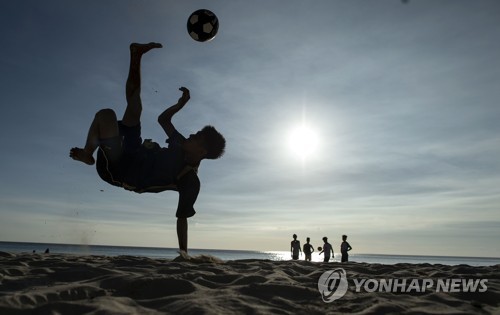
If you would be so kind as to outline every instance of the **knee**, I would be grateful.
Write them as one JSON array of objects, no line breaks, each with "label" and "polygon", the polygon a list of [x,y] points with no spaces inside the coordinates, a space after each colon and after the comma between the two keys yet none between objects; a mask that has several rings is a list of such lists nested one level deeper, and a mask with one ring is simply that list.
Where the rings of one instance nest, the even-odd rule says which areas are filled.
[{"label": "knee", "polygon": [[108,108],[106,109],[102,109],[97,112],[95,117],[96,117],[97,120],[102,121],[108,121],[112,120],[116,121],[117,119],[116,112],[115,114],[114,110]]}]

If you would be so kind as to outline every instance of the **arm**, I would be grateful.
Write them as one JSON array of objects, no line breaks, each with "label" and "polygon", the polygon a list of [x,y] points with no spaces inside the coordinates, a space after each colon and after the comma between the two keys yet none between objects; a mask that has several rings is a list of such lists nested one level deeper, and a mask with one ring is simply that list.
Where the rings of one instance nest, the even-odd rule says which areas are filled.
[{"label": "arm", "polygon": [[177,218],[177,234],[178,238],[179,248],[181,251],[185,251],[187,254],[188,248],[187,249],[188,230],[188,225],[187,218]]},{"label": "arm", "polygon": [[158,116],[158,121],[161,126],[166,133],[168,137],[172,136],[175,130],[175,129],[171,121],[172,117],[180,110],[183,108],[190,98],[190,93],[188,89],[184,87],[179,88],[183,93],[176,104],[169,107],[163,113]]},{"label": "arm", "polygon": [[179,200],[176,214],[177,220],[177,233],[179,245],[179,250],[187,252],[188,250],[188,225],[187,218],[192,217],[196,212],[194,209],[194,204],[200,191],[200,182],[194,170],[192,170],[179,179],[177,184],[179,193]]}]

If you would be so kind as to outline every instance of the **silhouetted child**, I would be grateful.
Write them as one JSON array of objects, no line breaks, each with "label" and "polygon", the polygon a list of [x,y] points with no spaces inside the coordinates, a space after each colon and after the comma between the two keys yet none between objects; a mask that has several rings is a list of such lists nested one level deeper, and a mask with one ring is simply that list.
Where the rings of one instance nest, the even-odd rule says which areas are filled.
[{"label": "silhouetted child", "polygon": [[298,260],[299,258],[299,254],[301,251],[300,241],[297,240],[297,235],[295,234],[293,235],[293,239],[291,242],[291,251],[292,259],[294,260]]},{"label": "silhouetted child", "polygon": [[340,248],[342,257],[341,258],[341,262],[348,262],[348,251],[352,250],[352,248],[348,242],[346,241],[347,239],[347,235],[343,235],[342,238],[343,242],[341,244]]},{"label": "silhouetted child", "polygon": [[[177,219],[177,232],[180,250],[187,252],[187,243],[188,229],[187,218],[195,215],[194,204],[199,193],[200,185],[197,170],[202,159],[217,159],[223,155],[225,147],[225,139],[213,126],[207,126],[195,134],[190,135],[187,139],[176,130],[171,121],[172,117],[185,106],[190,98],[190,94],[187,88],[181,87],[182,95],[176,104],[168,108],[158,117],[158,121],[168,137],[168,148],[163,148],[148,139],[142,142],[141,133],[141,123],[142,103],[140,95],[141,89],[141,60],[143,55],[152,49],[163,47],[158,43],[140,44],[132,43],[130,47],[130,66],[126,86],[126,95],[127,105],[122,119],[118,120],[114,111],[110,109],[103,109],[97,112],[88,132],[85,148],[71,148],[69,157],[90,165],[96,164],[97,172],[102,179],[112,185],[139,193],[150,192],[155,193],[167,190],[174,190],[179,192],[179,199],[176,213]],[[98,149],[96,162],[92,154]]]},{"label": "silhouetted child", "polygon": [[[323,252],[324,254],[324,262],[329,262],[330,258],[334,256],[334,253],[332,245],[329,243],[327,237],[323,237],[324,244],[323,248],[319,254],[320,256]],[[330,255],[331,253],[331,257]]]},{"label": "silhouetted child", "polygon": [[310,243],[310,239],[311,238],[307,237],[306,242],[307,243],[303,245],[303,252],[305,256],[305,260],[307,261],[311,261],[311,255],[314,251],[314,249],[312,245]]}]

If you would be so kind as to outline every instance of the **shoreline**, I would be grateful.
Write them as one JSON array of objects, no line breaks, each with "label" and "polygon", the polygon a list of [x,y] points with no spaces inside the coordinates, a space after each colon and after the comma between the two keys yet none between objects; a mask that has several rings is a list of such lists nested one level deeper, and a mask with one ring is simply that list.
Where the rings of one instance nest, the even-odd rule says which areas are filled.
[{"label": "shoreline", "polygon": [[[127,255],[155,258],[164,258],[173,259],[179,255],[177,248],[159,247],[122,246],[108,245],[93,245],[50,243],[10,242],[0,242],[0,251],[18,253],[42,253],[48,248],[52,253],[63,254],[102,255],[114,256]],[[490,257],[456,256],[416,255],[390,254],[376,254],[350,253],[350,260],[357,262],[390,264],[401,263],[440,263],[448,265],[452,265],[465,264],[473,266],[487,266],[500,264],[500,258]],[[246,250],[216,249],[201,249],[195,248],[190,250],[190,254],[196,255],[207,254],[219,257],[224,260],[247,259],[270,259],[274,261],[289,260],[291,257],[289,251],[268,251]],[[322,262],[324,256],[318,256],[315,251],[312,256],[314,262]],[[340,261],[340,253],[336,252],[334,259]],[[303,260],[304,256],[302,255],[299,260]]]}]

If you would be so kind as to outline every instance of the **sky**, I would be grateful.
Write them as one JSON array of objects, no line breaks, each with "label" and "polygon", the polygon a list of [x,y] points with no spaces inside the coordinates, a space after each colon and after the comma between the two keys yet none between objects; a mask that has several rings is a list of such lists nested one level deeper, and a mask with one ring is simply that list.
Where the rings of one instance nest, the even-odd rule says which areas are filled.
[{"label": "sky", "polygon": [[[165,137],[156,117],[180,97],[179,86],[191,89],[191,100],[172,120],[181,134],[190,135],[210,123],[227,137],[226,153],[221,159],[203,161],[198,174],[203,185],[195,207],[197,214],[189,220],[189,247],[211,249],[288,250],[294,233],[303,244],[308,236],[314,246],[322,246],[321,237],[327,236],[337,252],[344,233],[356,253],[500,257],[500,40],[500,2],[492,0],[458,0],[302,1],[230,0],[208,1],[138,0],[80,1],[50,0],[0,1],[1,122],[0,127],[0,241],[12,241],[142,246],[177,247],[175,227],[178,193],[170,191],[158,194],[138,194],[108,185],[98,177],[95,168],[74,161],[68,157],[70,147],[83,146],[90,123],[98,109],[112,108],[121,116],[125,107],[125,87],[131,42],[160,42],[165,46],[142,57],[143,136],[164,144]],[[190,39],[185,26],[190,13],[203,7],[217,14],[220,24],[218,35],[210,42],[200,43]]]}]

